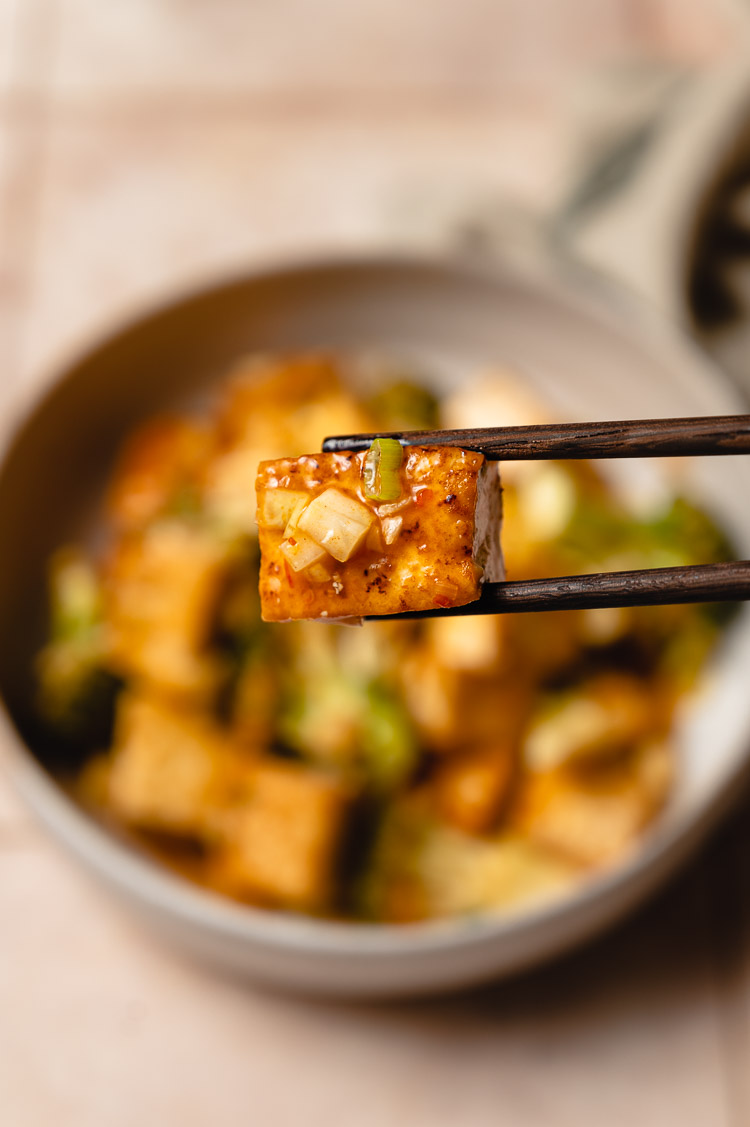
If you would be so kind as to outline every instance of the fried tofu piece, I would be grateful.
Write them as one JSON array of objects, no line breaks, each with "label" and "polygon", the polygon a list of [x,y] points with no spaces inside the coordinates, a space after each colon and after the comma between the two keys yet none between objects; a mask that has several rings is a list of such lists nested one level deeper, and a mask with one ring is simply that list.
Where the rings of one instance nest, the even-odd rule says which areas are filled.
[{"label": "fried tofu piece", "polygon": [[281,689],[279,672],[267,654],[260,652],[247,657],[233,679],[233,688],[228,717],[233,735],[239,743],[251,749],[269,746],[272,742],[281,700]]},{"label": "fried tofu piece", "polygon": [[457,828],[469,834],[484,834],[494,828],[506,803],[515,771],[516,761],[515,749],[508,743],[474,748],[469,751],[446,757],[438,766],[433,784],[439,812],[444,819]]},{"label": "fried tofu piece", "polygon": [[[458,749],[484,744],[503,743],[516,747],[531,710],[533,700],[531,687],[524,677],[516,675],[512,669],[498,676],[498,670],[478,671],[458,670],[445,663],[443,654],[429,642],[414,645],[399,660],[396,672],[403,696],[423,744],[434,752],[449,755]],[[458,618],[457,622],[471,621]]]},{"label": "fried tofu piece", "polygon": [[211,436],[206,426],[187,418],[160,417],[138,428],[126,441],[120,453],[109,490],[108,501],[109,512],[118,526],[126,528],[142,526],[168,509],[179,510],[197,502],[198,484],[211,450]]},{"label": "fried tofu piece", "polygon": [[533,720],[524,740],[524,756],[526,763],[532,770],[545,771],[567,763],[584,763],[611,758],[641,740],[650,732],[668,726],[669,714],[664,701],[654,692],[653,687],[636,678],[616,673],[606,673],[591,679],[587,684],[551,697]]},{"label": "fried tofu piece", "polygon": [[246,362],[230,382],[217,419],[219,447],[205,475],[204,496],[207,509],[226,526],[242,533],[255,532],[256,502],[254,487],[259,462],[285,453],[300,454],[306,449],[318,447],[327,432],[352,433],[369,429],[372,421],[339,377],[339,365],[331,358],[320,354],[278,360],[259,358]]},{"label": "fried tofu piece", "polygon": [[134,692],[122,694],[118,704],[114,742],[106,783],[109,806],[125,823],[138,828],[206,841],[216,841],[221,835],[228,813],[242,797],[251,782],[252,759],[243,753],[207,714],[188,710],[144,694]]},{"label": "fried tofu piece", "polygon": [[330,907],[336,891],[336,866],[353,796],[351,789],[338,779],[296,763],[267,759],[255,765],[250,795],[235,824],[228,860],[237,890],[273,904],[314,911]]},{"label": "fried tofu piece", "polygon": [[561,769],[529,774],[521,787],[518,802],[511,816],[513,826],[529,840],[559,856],[589,867],[597,867],[614,861],[635,845],[641,832],[662,807],[667,798],[673,782],[673,757],[668,745],[658,741],[640,747],[623,760],[601,765],[586,772]]},{"label": "fried tofu piece", "polygon": [[581,875],[575,864],[515,835],[505,834],[495,839],[479,838],[448,830],[434,833],[427,841],[419,865],[430,916],[447,917],[481,911],[517,909],[559,896]]},{"label": "fried tofu piece", "polygon": [[258,519],[261,554],[260,590],[262,613],[266,622],[305,618],[343,618],[460,606],[479,598],[481,581],[502,579],[503,572],[500,545],[501,496],[497,467],[487,463],[482,455],[450,447],[408,447],[399,470],[400,493],[396,500],[385,502],[368,498],[364,484],[367,453],[319,454],[260,463],[257,480]]},{"label": "fried tofu piece", "polygon": [[465,833],[426,816],[416,794],[412,792],[390,807],[380,828],[361,891],[362,905],[365,914],[382,922],[411,923],[424,919],[514,908],[557,895],[580,877],[580,866],[512,833],[503,832],[489,837]]},{"label": "fried tofu piece", "polygon": [[209,697],[221,681],[223,670],[220,660],[208,653],[206,648],[219,599],[233,561],[227,546],[201,529],[176,521],[163,521],[120,541],[105,573],[104,595],[109,661],[115,672],[156,685],[167,691],[201,697]]}]

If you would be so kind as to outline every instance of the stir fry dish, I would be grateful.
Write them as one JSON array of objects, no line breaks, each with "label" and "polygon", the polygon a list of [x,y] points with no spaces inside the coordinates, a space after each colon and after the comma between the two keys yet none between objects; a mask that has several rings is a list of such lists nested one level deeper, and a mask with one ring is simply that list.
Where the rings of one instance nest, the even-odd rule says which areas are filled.
[{"label": "stir fry dish", "polygon": [[443,446],[402,448],[395,439],[377,439],[367,453],[320,454],[262,462],[257,479],[261,610],[264,621],[367,616],[458,606],[478,599],[482,578],[501,580],[500,524],[501,504],[497,467],[486,463],[483,455]]},{"label": "stir fry dish", "polygon": [[[676,716],[721,634],[726,609],[697,606],[379,621],[354,629],[324,620],[406,606],[455,605],[476,597],[480,578],[500,578],[498,467],[454,449],[380,450],[352,458],[314,454],[325,434],[547,422],[550,410],[507,372],[470,380],[439,402],[421,379],[370,362],[307,355],[239,364],[204,412],[152,419],[132,433],[117,457],[95,546],[63,545],[50,561],[49,639],[37,658],[39,716],[71,767],[65,781],[97,819],[189,880],[252,905],[348,920],[400,924],[478,913],[516,911],[541,898],[561,895],[632,853],[669,799],[679,767],[674,742]],[[728,558],[730,547],[709,516],[659,481],[647,491],[618,487],[587,463],[528,463],[503,466],[503,543],[509,578],[696,563]],[[275,623],[312,615],[324,621]]]}]

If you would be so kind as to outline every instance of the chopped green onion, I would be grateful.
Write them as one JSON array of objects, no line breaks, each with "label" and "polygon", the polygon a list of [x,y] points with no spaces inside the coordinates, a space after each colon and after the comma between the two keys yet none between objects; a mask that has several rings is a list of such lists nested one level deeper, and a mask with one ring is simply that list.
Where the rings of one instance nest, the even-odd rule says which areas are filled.
[{"label": "chopped green onion", "polygon": [[365,457],[363,472],[364,492],[369,499],[381,501],[393,501],[399,498],[401,494],[400,468],[403,458],[403,450],[397,439],[379,438],[373,441]]}]

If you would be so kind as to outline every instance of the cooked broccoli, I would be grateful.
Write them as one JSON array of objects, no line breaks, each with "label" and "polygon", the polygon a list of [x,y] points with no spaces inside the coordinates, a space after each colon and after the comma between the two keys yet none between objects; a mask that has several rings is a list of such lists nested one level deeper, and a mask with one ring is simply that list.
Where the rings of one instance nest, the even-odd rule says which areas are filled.
[{"label": "cooked broccoli", "polygon": [[433,429],[439,424],[439,414],[438,401],[431,391],[408,380],[399,380],[374,395],[368,402],[368,406],[375,416],[380,427],[390,430],[406,430]]},{"label": "cooked broccoli", "polygon": [[280,723],[280,735],[283,743],[306,759],[331,763],[365,777],[366,786],[376,794],[385,793],[403,784],[412,772],[418,757],[417,741],[405,706],[391,689],[378,681],[348,676],[341,668],[333,668],[313,671],[306,679],[297,679],[289,685]]},{"label": "cooked broccoli", "polygon": [[683,498],[676,498],[664,512],[653,518],[639,520],[627,511],[612,504],[611,498],[581,498],[572,517],[558,544],[559,549],[584,566],[603,563],[614,556],[625,563],[631,555],[635,567],[663,567],[715,561],[730,557],[731,548],[724,534],[709,517]]},{"label": "cooked broccoli", "polygon": [[360,739],[368,774],[372,787],[378,792],[387,792],[401,786],[411,775],[417,762],[419,751],[414,731],[404,704],[394,692],[380,682],[374,680],[366,688],[367,707],[362,716]]},{"label": "cooked broccoli", "polygon": [[111,728],[114,700],[120,682],[105,668],[101,624],[101,591],[96,573],[89,563],[76,551],[69,549],[57,554],[53,559],[50,571],[50,641],[37,658],[39,681],[39,702],[42,715],[56,735],[71,743],[84,747],[93,747],[107,741]]}]

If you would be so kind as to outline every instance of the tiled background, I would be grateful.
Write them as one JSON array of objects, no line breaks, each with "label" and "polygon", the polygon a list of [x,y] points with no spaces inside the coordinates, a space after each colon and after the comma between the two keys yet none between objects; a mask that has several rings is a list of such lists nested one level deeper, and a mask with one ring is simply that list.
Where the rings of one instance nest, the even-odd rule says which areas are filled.
[{"label": "tiled background", "polygon": [[[0,0],[0,397],[97,326],[167,287],[280,253],[373,243],[383,239],[392,202],[416,187],[477,185],[543,203],[562,175],[566,114],[581,72],[636,54],[713,66],[737,48],[737,6],[727,0],[266,0]],[[445,1125],[719,1127],[750,1122],[750,937],[746,908],[750,855],[742,817],[726,828],[708,853],[653,907],[600,945],[522,981],[458,1000],[397,1007],[335,1007],[280,999],[206,975],[139,934],[51,845],[0,782],[0,1123],[9,1127],[266,1124]]]}]

